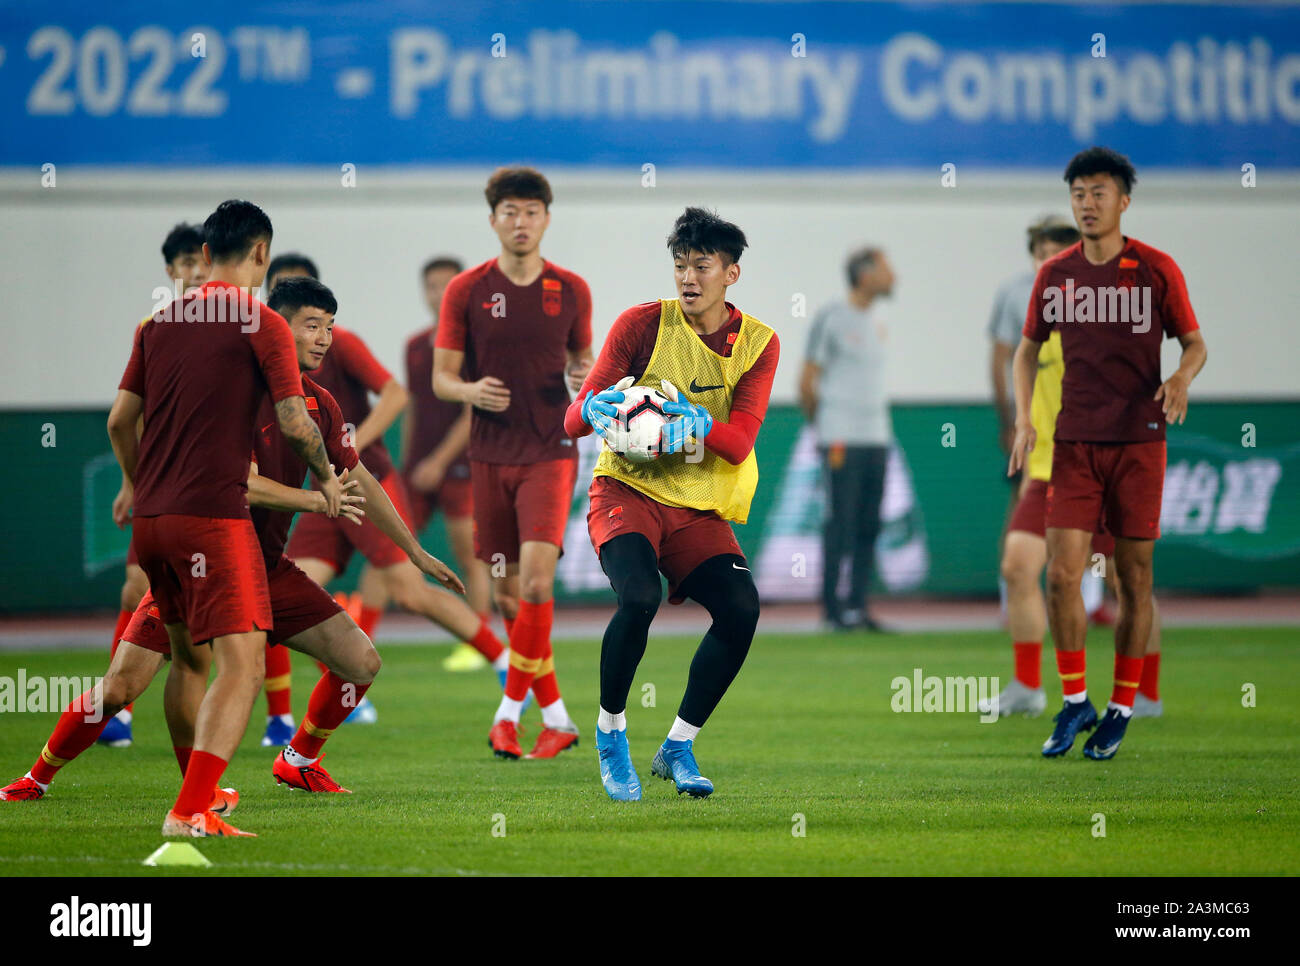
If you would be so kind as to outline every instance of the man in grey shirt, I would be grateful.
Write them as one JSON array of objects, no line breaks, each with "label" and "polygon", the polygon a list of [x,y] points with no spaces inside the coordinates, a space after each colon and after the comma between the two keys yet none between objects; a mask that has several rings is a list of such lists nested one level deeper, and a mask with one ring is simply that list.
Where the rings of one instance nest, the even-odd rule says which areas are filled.
[{"label": "man in grey shirt", "polygon": [[[881,629],[868,612],[867,595],[874,568],[874,547],[880,528],[880,509],[892,429],[885,387],[885,328],[874,310],[875,299],[891,295],[895,277],[883,250],[868,248],[854,252],[845,264],[849,290],[846,299],[824,306],[814,318],[800,381],[800,398],[806,417],[813,422],[826,467],[830,502],[823,530],[823,604],[826,620],[837,628]],[[847,602],[838,597],[839,576],[845,555],[851,555],[851,588]]]}]

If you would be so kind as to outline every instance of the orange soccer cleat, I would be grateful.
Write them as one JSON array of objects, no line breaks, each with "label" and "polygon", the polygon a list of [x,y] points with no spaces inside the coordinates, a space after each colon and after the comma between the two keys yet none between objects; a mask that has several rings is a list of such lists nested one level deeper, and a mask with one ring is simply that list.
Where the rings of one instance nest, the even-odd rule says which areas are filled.
[{"label": "orange soccer cleat", "polygon": [[187,818],[169,810],[162,827],[162,836],[167,837],[256,837],[255,833],[244,832],[228,824],[212,811],[197,813]]},{"label": "orange soccer cleat", "polygon": [[495,756],[502,758],[512,760],[522,757],[523,752],[518,740],[518,724],[505,718],[494,724],[489,734],[489,743]]},{"label": "orange soccer cleat", "polygon": [[240,795],[235,788],[222,788],[218,787],[215,791],[208,810],[219,816],[227,816],[233,812],[238,804]]},{"label": "orange soccer cleat", "polygon": [[272,773],[277,783],[286,785],[292,789],[310,792],[337,793],[351,794],[350,790],[339,785],[322,766],[323,755],[310,764],[302,766],[294,766],[287,761],[283,751],[275,758]]},{"label": "orange soccer cleat", "polygon": [[532,751],[528,754],[527,759],[553,758],[566,749],[577,746],[579,742],[579,735],[577,731],[567,731],[549,728],[543,728]]},{"label": "orange soccer cleat", "polygon": [[45,790],[33,779],[29,776],[25,776],[0,789],[0,801],[33,801],[42,798]]}]

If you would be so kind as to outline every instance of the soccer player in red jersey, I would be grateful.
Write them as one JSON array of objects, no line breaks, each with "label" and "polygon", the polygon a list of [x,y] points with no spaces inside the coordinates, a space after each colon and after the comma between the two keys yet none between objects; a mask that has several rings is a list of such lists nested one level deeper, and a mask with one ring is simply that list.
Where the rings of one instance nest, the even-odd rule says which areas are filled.
[{"label": "soccer player in red jersey", "polygon": [[[403,470],[417,534],[423,530],[436,510],[442,512],[445,528],[458,568],[464,575],[469,605],[486,620],[490,610],[490,590],[487,568],[474,555],[471,483],[467,451],[470,432],[471,406],[441,400],[431,390],[434,347],[440,303],[450,281],[464,269],[460,260],[445,255],[428,261],[422,268],[423,293],[433,324],[410,336],[405,349],[407,385],[411,400],[403,426]],[[442,663],[447,671],[473,671],[492,661],[504,685],[508,656],[506,649],[481,651],[468,643],[459,645]]]},{"label": "soccer player in red jersey", "polygon": [[701,208],[687,208],[669,235],[678,299],[647,302],[624,311],[614,323],[597,362],[565,417],[565,429],[574,438],[594,430],[608,440],[614,408],[631,384],[660,388],[676,401],[664,404],[665,411],[682,417],[664,424],[659,459],[634,464],[603,447],[590,489],[589,535],[619,602],[602,641],[597,742],[602,782],[611,799],[629,801],[641,799],[641,785],[631,761],[626,735],[626,699],[647,642],[648,629],[662,598],[661,572],[668,578],[670,603],[691,597],[707,609],[713,621],[694,656],[677,718],[650,766],[654,775],[674,781],[677,792],[704,798],[714,790],[693,757],[693,742],[741,668],[752,641],[759,614],[758,594],[749,568],[728,521],[745,522],[758,477],[754,443],[766,413],[779,355],[779,340],[771,328],[726,301],[727,288],[740,279],[739,259],[748,242],[740,228]]},{"label": "soccer player in red jersey", "polygon": [[[364,593],[358,624],[371,637],[387,599],[438,624],[460,639],[497,654],[505,650],[486,621],[461,599],[430,585],[404,549],[369,518],[358,527],[317,515],[303,518],[292,533],[286,553],[309,576],[323,587],[348,566],[353,551],[361,551],[371,572],[369,597]],[[383,434],[407,405],[409,395],[354,332],[334,325],[331,350],[313,374],[314,381],[332,394],[342,410],[362,461],[382,487],[407,529],[413,528],[405,487],[383,440]],[[351,721],[373,723],[378,717],[368,697],[358,704]],[[275,283],[303,272],[281,272]],[[372,410],[368,394],[377,393],[380,399]],[[301,256],[296,256],[314,271],[314,264]],[[367,582],[363,571],[363,589]]]},{"label": "soccer player in red jersey", "polygon": [[[180,222],[169,231],[161,247],[166,274],[173,283],[179,283],[183,292],[204,284],[207,278],[208,267],[202,256],[202,227]],[[118,646],[118,642],[140,600],[149,589],[147,578],[139,565],[133,543],[128,545],[124,581],[120,594],[120,609],[110,649],[110,661]],[[98,740],[107,746],[118,748],[130,747],[132,740],[131,723],[132,709],[128,704],[109,723]],[[114,522],[122,530],[130,525],[130,490],[125,480],[113,502],[112,511]]]},{"label": "soccer player in red jersey", "polygon": [[[1080,731],[1097,728],[1085,744],[1084,755],[1097,761],[1113,758],[1125,733],[1140,682],[1152,619],[1152,557],[1159,524],[1166,458],[1165,425],[1185,420],[1189,386],[1208,356],[1180,269],[1169,255],[1122,234],[1120,220],[1130,203],[1136,172],[1127,158],[1107,148],[1093,147],[1074,156],[1065,171],[1073,212],[1083,240],[1046,261],[1037,273],[1022,339],[1013,362],[1018,416],[1009,472],[1020,470],[1037,439],[1029,409],[1039,349],[1053,331],[1059,331],[1065,368],[1046,509],[1048,612],[1066,702],[1041,753],[1049,757],[1066,754]],[[1103,527],[1115,538],[1115,564],[1121,612],[1115,627],[1114,688],[1101,723],[1086,693],[1084,651],[1087,620],[1078,582],[1087,563],[1092,534]],[[1161,381],[1161,341],[1163,336],[1178,338],[1182,351],[1178,369]]]},{"label": "soccer player in red jersey", "polygon": [[[178,798],[164,821],[164,834],[196,835],[222,830],[222,822],[207,809],[222,773],[242,736],[264,673],[263,650],[272,620],[267,581],[246,499],[249,453],[253,450],[256,411],[269,390],[282,433],[321,482],[329,515],[339,515],[343,487],[331,468],[322,436],[306,410],[292,333],[284,319],[247,293],[264,279],[272,233],[270,220],[261,209],[247,201],[226,201],[204,223],[204,254],[211,267],[209,282],[165,307],[136,332],[135,343],[107,424],[113,448],[132,491],[136,550],[168,632],[177,662],[193,663],[192,649],[211,643],[216,674],[202,701],[197,720],[195,742]],[[144,414],[143,436],[136,438],[137,421]]]},{"label": "soccer player in red jersey", "polygon": [[505,691],[488,738],[495,755],[514,760],[522,755],[517,726],[530,685],[542,711],[543,727],[529,758],[549,758],[578,743],[578,730],[565,708],[556,679],[552,647],[553,585],[576,480],[577,448],[564,432],[563,418],[569,402],[569,389],[576,389],[591,365],[591,298],[583,278],[542,258],[539,247],[550,220],[551,189],[545,177],[532,168],[501,168],[491,176],[484,191],[491,212],[489,222],[502,244],[499,255],[454,277],[443,298],[435,340],[432,387],[439,399],[473,405],[469,448],[476,556],[491,567],[494,599],[507,624],[511,647]]}]

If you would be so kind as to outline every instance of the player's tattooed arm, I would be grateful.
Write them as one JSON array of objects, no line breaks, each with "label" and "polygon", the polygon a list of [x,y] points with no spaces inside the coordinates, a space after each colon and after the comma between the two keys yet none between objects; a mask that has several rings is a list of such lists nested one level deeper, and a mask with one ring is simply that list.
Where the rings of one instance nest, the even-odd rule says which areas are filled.
[{"label": "player's tattooed arm", "polygon": [[317,479],[327,503],[327,515],[332,518],[338,516],[342,505],[343,489],[341,483],[329,461],[325,445],[318,428],[307,412],[304,396],[295,395],[279,400],[275,405],[277,418],[281,431],[299,456],[306,462]]},{"label": "player's tattooed arm", "polygon": [[421,571],[436,580],[447,588],[463,595],[465,591],[464,585],[453,571],[442,562],[427,552],[413,536],[382,486],[359,461],[352,472],[353,478],[360,482],[360,493],[367,498],[370,508],[369,516],[373,523],[400,548]]},{"label": "player's tattooed arm", "polygon": [[1023,468],[1036,442],[1036,434],[1030,415],[1030,403],[1037,366],[1038,353],[1042,343],[1023,336],[1013,359],[1013,374],[1016,407],[1015,434],[1010,453],[1007,474],[1010,477]]},{"label": "player's tattooed arm", "polygon": [[1163,401],[1163,410],[1168,424],[1181,423],[1185,420],[1188,405],[1188,393],[1191,382],[1204,366],[1208,353],[1201,331],[1197,329],[1178,336],[1182,351],[1179,368],[1158,388],[1154,398]]},{"label": "player's tattooed arm", "polygon": [[124,489],[133,488],[139,453],[139,438],[137,434],[137,423],[143,411],[143,398],[127,390],[119,389],[108,418],[107,428],[113,450],[122,472]]}]

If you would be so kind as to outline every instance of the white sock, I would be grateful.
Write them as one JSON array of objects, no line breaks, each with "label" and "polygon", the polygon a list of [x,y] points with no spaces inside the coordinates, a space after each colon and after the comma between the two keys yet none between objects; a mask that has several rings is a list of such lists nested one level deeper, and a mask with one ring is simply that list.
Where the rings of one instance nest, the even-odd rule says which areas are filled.
[{"label": "white sock", "polygon": [[700,731],[702,727],[689,724],[679,717],[675,717],[674,722],[667,736],[669,740],[678,741],[693,741]]},{"label": "white sock", "polygon": [[615,731],[625,731],[627,726],[625,712],[613,714],[600,707],[599,709],[597,727],[601,732],[608,733]]},{"label": "white sock", "polygon": [[48,791],[49,785],[48,783],[42,783],[34,779],[34,778],[29,770],[25,777],[30,779],[34,782],[41,788],[42,792]]},{"label": "white sock", "polygon": [[315,763],[319,758],[309,758],[299,753],[291,745],[285,747],[283,753],[286,760],[292,767],[304,767]]},{"label": "white sock", "polygon": [[1085,572],[1081,580],[1081,592],[1086,612],[1090,615],[1100,606],[1104,598],[1104,580],[1089,567]]},{"label": "white sock", "polygon": [[117,720],[126,725],[130,725],[132,721],[133,715],[131,711],[124,708],[115,716]]},{"label": "white sock", "polygon": [[523,702],[514,700],[503,694],[501,701],[494,717],[494,724],[502,720],[509,720],[517,724],[521,715]]},{"label": "white sock", "polygon": [[1131,706],[1127,707],[1113,701],[1109,701],[1106,709],[1115,709],[1119,711],[1121,715],[1125,718],[1131,717],[1133,710]]},{"label": "white sock", "polygon": [[1000,616],[1005,617],[1007,613],[1007,591],[1006,582],[1004,578],[999,575],[998,582],[1000,609]]},{"label": "white sock", "polygon": [[505,648],[492,663],[493,668],[497,671],[508,670],[510,654],[510,648]]},{"label": "white sock", "polygon": [[559,730],[574,730],[562,698],[560,698],[548,706],[541,708],[543,727]]},{"label": "white sock", "polygon": [[291,714],[285,713],[287,714],[275,715],[267,715],[268,723],[273,720],[278,720],[282,723],[290,727],[294,727],[294,720]]},{"label": "white sock", "polygon": [[1066,703],[1084,703],[1087,699],[1087,692],[1085,690],[1075,694],[1066,694],[1064,697]]}]

